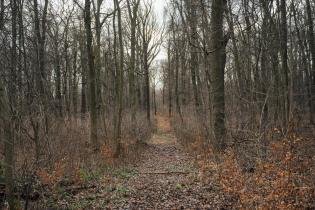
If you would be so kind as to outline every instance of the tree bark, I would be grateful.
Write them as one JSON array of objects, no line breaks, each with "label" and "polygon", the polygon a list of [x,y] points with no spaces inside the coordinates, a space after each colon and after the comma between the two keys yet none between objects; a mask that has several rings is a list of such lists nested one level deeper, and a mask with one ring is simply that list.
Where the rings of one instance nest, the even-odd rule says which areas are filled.
[{"label": "tree bark", "polygon": [[118,33],[119,41],[118,45],[119,49],[119,63],[117,71],[116,80],[116,88],[117,86],[116,95],[115,113],[114,128],[114,138],[116,142],[117,140],[117,147],[115,153],[115,157],[119,156],[121,152],[122,143],[121,142],[121,127],[122,119],[123,99],[122,101],[123,93],[123,82],[124,60],[124,51],[123,44],[122,27],[121,12],[121,8],[118,0],[114,0],[115,8],[117,10],[118,28]]},{"label": "tree bark", "polygon": [[212,115],[213,125],[213,143],[214,151],[217,153],[223,152],[226,148],[225,137],[226,132],[225,123],[225,94],[224,75],[226,54],[225,49],[226,44],[224,39],[223,30],[223,17],[224,11],[226,4],[226,0],[213,0],[212,5],[210,25],[211,25],[210,44],[210,48],[212,52],[210,54],[210,63],[212,70],[213,80],[212,84],[213,98],[213,111]]},{"label": "tree bark", "polygon": [[287,16],[286,5],[286,0],[281,0],[280,8],[281,18],[281,24],[280,28],[281,34],[281,38],[280,43],[281,51],[280,49],[281,54],[283,78],[283,85],[284,101],[283,99],[284,107],[284,114],[283,119],[285,122],[285,126],[287,126],[289,122],[290,118],[290,93],[289,78],[288,57],[288,48],[287,46],[288,38],[287,19],[286,14]]},{"label": "tree bark", "polygon": [[89,87],[89,93],[90,115],[90,140],[94,151],[99,150],[99,146],[97,130],[97,117],[96,96],[96,81],[95,76],[94,57],[93,50],[92,46],[93,38],[91,26],[91,1],[89,0],[85,0],[85,18],[86,40],[87,51],[88,61],[88,71],[89,75],[88,79]]},{"label": "tree bark", "polygon": [[[131,53],[130,57],[130,61],[129,82],[129,93],[131,109],[131,122],[135,122],[136,118],[136,97],[135,80],[136,60],[136,35],[137,19],[138,9],[140,2],[140,0],[132,1],[132,5],[131,7],[130,0],[127,1],[128,7],[129,18],[131,22],[131,27],[130,25],[131,30],[130,47],[130,53]],[[135,125],[137,124],[133,123],[133,131],[135,131]]]},{"label": "tree bark", "polygon": [[5,173],[6,195],[10,210],[14,210],[17,209],[15,201],[14,192],[14,135],[14,118],[17,113],[16,106],[16,69],[17,65],[16,61],[17,57],[17,20],[17,4],[16,0],[10,0],[11,8],[11,13],[12,23],[11,27],[12,37],[11,57],[10,66],[10,81],[8,95],[8,99],[1,81],[0,82],[0,115],[2,122],[0,123],[4,125],[4,131],[5,163]]},{"label": "tree bark", "polygon": [[171,60],[171,54],[170,41],[169,39],[168,48],[168,65],[167,70],[168,68],[168,104],[169,102],[168,107],[169,117],[173,116],[172,115],[172,106],[173,106],[172,102],[172,98],[173,90],[172,92],[173,87],[172,82],[172,77]]},{"label": "tree bark", "polygon": [[3,22],[4,18],[4,13],[5,9],[4,0],[1,0],[0,3],[0,31],[1,31],[4,25],[4,20]]},{"label": "tree bark", "polygon": [[147,119],[150,124],[151,120],[151,115],[150,98],[150,81],[149,77],[150,77],[149,71],[148,58],[148,45],[145,39],[145,34],[143,37],[143,63],[145,74],[145,95],[146,107]]},{"label": "tree bark", "polygon": [[307,18],[309,30],[308,34],[310,50],[311,52],[312,68],[310,72],[311,73],[310,75],[312,79],[310,79],[310,83],[311,87],[313,87],[310,93],[311,97],[310,100],[311,100],[310,104],[311,110],[310,109],[311,117],[311,123],[315,124],[314,123],[314,117],[315,109],[312,105],[315,101],[312,94],[313,92],[314,94],[315,88],[315,46],[314,25],[313,17],[312,14],[313,14],[310,2],[310,0],[306,0],[306,6]]},{"label": "tree bark", "polygon": [[86,44],[84,44],[84,40],[85,38],[84,33],[80,30],[79,44],[80,48],[80,52],[81,70],[81,109],[81,114],[82,118],[84,118],[87,111],[86,97],[87,83],[86,77],[87,71],[87,57],[86,48]]},{"label": "tree bark", "polygon": [[45,0],[43,13],[41,19],[39,16],[38,5],[38,1],[34,0],[34,18],[36,39],[37,59],[38,64],[37,65],[38,70],[36,74],[37,78],[36,80],[37,82],[37,87],[41,96],[42,100],[46,97],[45,92],[45,86],[46,78],[45,63],[46,65],[45,59],[46,55],[45,52],[46,32],[46,19],[48,7],[48,0]]},{"label": "tree bark", "polygon": [[197,79],[199,69],[198,54],[198,45],[199,45],[198,41],[197,22],[198,24],[197,15],[197,4],[196,6],[197,1],[193,0],[191,0],[187,1],[188,5],[187,6],[189,10],[189,15],[190,35],[190,50],[191,58],[190,62],[191,78],[193,89],[195,105],[195,108],[198,115],[202,114],[201,113],[201,102],[197,84],[198,78]]}]

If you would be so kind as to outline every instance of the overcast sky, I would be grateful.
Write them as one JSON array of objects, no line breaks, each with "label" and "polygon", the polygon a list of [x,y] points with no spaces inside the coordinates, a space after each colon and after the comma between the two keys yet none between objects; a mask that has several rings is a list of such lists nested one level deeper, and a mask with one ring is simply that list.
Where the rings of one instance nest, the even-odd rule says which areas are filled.
[{"label": "overcast sky", "polygon": [[164,8],[166,5],[167,0],[153,0],[153,2],[155,10],[158,20],[162,22],[163,20],[163,14]]},{"label": "overcast sky", "polygon": [[[166,7],[167,3],[168,0],[153,0],[154,10],[156,14],[157,19],[162,28],[163,21],[164,17],[164,8]],[[167,55],[166,50],[161,47],[160,52],[157,57],[156,59],[158,60],[162,59],[166,59]]]}]

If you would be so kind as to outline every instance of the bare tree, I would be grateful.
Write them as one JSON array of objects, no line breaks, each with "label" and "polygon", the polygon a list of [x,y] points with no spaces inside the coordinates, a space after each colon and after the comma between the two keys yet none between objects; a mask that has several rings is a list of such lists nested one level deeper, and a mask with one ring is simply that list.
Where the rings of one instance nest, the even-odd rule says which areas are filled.
[{"label": "bare tree", "polygon": [[17,53],[17,4],[16,0],[10,0],[11,9],[11,13],[12,23],[11,27],[12,37],[11,53],[10,60],[10,71],[9,76],[11,83],[8,89],[8,98],[4,88],[0,80],[0,106],[1,104],[0,116],[1,122],[4,126],[4,135],[5,157],[5,176],[6,192],[9,208],[13,210],[17,209],[15,201],[14,190],[15,187],[14,182],[14,145],[15,133],[14,129],[15,121],[17,115],[16,96],[17,98],[16,89],[16,81]]},{"label": "bare tree", "polygon": [[281,18],[281,27],[280,31],[281,37],[281,53],[282,67],[284,83],[283,85],[284,97],[284,122],[289,122],[290,114],[290,96],[289,77],[288,56],[288,51],[287,47],[288,37],[287,15],[286,6],[286,2],[285,0],[281,0],[280,8]]},{"label": "bare tree", "polygon": [[151,111],[150,100],[151,102],[150,95],[150,67],[153,61],[156,57],[159,51],[164,33],[163,27],[160,33],[157,28],[157,24],[156,19],[152,11],[152,1],[148,1],[150,2],[144,3],[143,7],[139,15],[139,33],[141,38],[141,42],[142,52],[141,51],[142,59],[142,65],[143,65],[145,85],[144,84],[145,101],[147,117],[148,122],[151,123]]},{"label": "bare tree", "polygon": [[117,9],[118,29],[118,34],[119,40],[118,44],[119,54],[119,64],[117,65],[116,86],[116,97],[114,123],[114,138],[117,142],[117,146],[115,154],[116,157],[120,155],[121,151],[121,125],[122,121],[123,99],[123,83],[124,61],[124,51],[123,44],[122,19],[120,3],[118,0],[114,0],[115,8],[115,12]]},{"label": "bare tree", "polygon": [[[314,27],[314,23],[312,14],[313,14],[310,2],[309,0],[306,0],[306,5],[307,21],[309,29],[308,35],[309,39],[309,45],[311,53],[312,67],[311,73],[309,78],[313,78],[313,81],[309,81],[310,84],[313,88],[311,93],[312,93],[314,92],[315,76],[315,42]],[[313,121],[314,116],[313,115],[315,111],[314,112],[314,108],[312,105],[314,102],[314,98],[310,98],[310,102],[311,122],[314,123],[314,119]],[[310,93],[311,97],[313,97],[312,94],[311,94]]]},{"label": "bare tree", "polygon": [[212,50],[210,54],[210,64],[212,68],[212,73],[213,79],[212,83],[213,99],[213,109],[212,120],[214,121],[213,126],[214,139],[213,140],[213,145],[216,152],[223,152],[226,146],[225,139],[226,128],[225,127],[225,86],[224,81],[225,71],[226,53],[225,49],[227,41],[223,33],[223,16],[226,5],[226,0],[214,0],[212,3],[211,18],[210,22],[211,26],[210,42],[210,46]]},{"label": "bare tree", "polygon": [[88,60],[88,73],[89,93],[90,115],[90,124],[91,128],[90,135],[90,140],[92,144],[94,150],[98,150],[99,149],[99,145],[97,131],[97,119],[96,88],[96,83],[95,74],[94,61],[93,48],[92,44],[93,38],[91,26],[91,0],[85,0],[85,18],[84,18],[86,34],[86,41]]},{"label": "bare tree", "polygon": [[138,9],[140,4],[140,0],[132,0],[134,1],[127,0],[128,11],[130,22],[130,30],[131,28],[130,37],[130,49],[131,53],[130,58],[130,62],[129,83],[129,92],[131,107],[131,120],[134,122],[136,119],[136,96],[135,81],[136,61],[136,34],[137,24],[138,16],[137,18],[138,13]]}]

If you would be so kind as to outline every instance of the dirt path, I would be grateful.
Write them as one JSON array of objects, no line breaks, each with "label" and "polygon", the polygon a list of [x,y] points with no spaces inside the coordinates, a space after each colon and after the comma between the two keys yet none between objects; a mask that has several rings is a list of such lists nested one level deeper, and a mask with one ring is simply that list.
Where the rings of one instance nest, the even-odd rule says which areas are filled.
[{"label": "dirt path", "polygon": [[134,168],[135,175],[118,184],[121,192],[112,197],[107,207],[115,209],[204,209],[221,208],[222,199],[218,193],[213,188],[213,186],[205,186],[198,181],[197,174],[198,173],[192,162],[192,158],[182,149],[171,130],[171,127],[168,119],[160,116],[157,119],[157,131],[148,144],[146,151],[140,157],[141,162]]},{"label": "dirt path", "polygon": [[230,202],[226,200],[225,196],[215,183],[205,184],[199,181],[197,168],[194,164],[194,158],[187,153],[177,141],[175,136],[171,128],[169,118],[160,116],[157,119],[157,130],[147,145],[145,145],[136,164],[129,164],[119,167],[101,169],[92,173],[82,173],[82,177],[86,180],[86,184],[82,186],[70,186],[70,188],[59,187],[52,191],[47,198],[42,200],[43,203],[32,203],[32,209],[67,210],[90,210],[119,209],[127,210],[142,209],[156,209],[160,210],[179,209],[231,209],[231,206],[227,206]]}]

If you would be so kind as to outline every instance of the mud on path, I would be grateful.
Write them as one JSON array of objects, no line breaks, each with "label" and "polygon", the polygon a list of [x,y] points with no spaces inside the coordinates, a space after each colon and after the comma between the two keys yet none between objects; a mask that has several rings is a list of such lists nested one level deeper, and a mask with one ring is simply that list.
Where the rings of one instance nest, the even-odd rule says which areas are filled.
[{"label": "mud on path", "polygon": [[157,131],[149,142],[146,150],[141,155],[140,162],[134,167],[135,175],[119,183],[121,193],[116,193],[112,195],[106,207],[110,209],[221,209],[227,207],[222,205],[224,199],[215,187],[210,185],[206,186],[198,181],[198,171],[193,162],[193,158],[187,154],[176,140],[171,128],[169,119],[158,115],[157,119]]}]

